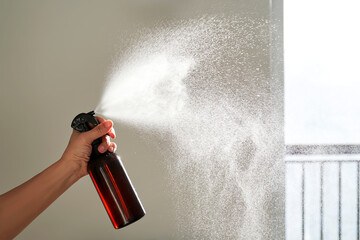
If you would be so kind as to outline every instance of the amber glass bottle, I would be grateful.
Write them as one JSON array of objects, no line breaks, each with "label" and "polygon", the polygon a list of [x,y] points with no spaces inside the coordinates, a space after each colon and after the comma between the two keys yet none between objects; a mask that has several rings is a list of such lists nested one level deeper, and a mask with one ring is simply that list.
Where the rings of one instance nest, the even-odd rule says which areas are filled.
[{"label": "amber glass bottle", "polygon": [[[93,148],[88,165],[88,171],[96,189],[110,218],[113,224],[116,229],[126,226],[140,219],[145,215],[145,211],[129,178],[119,156],[116,154],[108,151],[104,153],[99,153],[97,149],[102,140],[98,139],[93,142]],[[93,111],[92,112],[79,114],[72,122],[72,127],[81,132],[90,130],[89,123],[95,126],[98,124]]]},{"label": "amber glass bottle", "polygon": [[119,156],[114,153],[108,152],[100,154],[93,151],[88,166],[88,171],[109,216],[115,228],[121,228],[134,222],[144,216],[145,212],[128,176],[121,161]]}]

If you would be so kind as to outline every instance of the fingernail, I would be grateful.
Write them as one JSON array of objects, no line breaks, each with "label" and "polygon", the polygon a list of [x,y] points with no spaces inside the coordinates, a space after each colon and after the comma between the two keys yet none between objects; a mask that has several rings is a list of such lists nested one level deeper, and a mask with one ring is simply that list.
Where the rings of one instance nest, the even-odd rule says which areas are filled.
[{"label": "fingernail", "polygon": [[99,148],[100,152],[105,152],[106,150],[107,149],[103,146],[100,146]]},{"label": "fingernail", "polygon": [[116,138],[116,134],[114,129],[112,127],[112,137],[113,139]]},{"label": "fingernail", "polygon": [[114,147],[111,146],[109,149],[111,152],[114,152]]}]

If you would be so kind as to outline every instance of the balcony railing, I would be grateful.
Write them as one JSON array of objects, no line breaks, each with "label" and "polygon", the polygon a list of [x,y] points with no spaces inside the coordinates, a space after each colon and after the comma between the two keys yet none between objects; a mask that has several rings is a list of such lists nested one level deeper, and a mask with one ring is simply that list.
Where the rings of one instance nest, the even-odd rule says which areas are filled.
[{"label": "balcony railing", "polygon": [[359,201],[360,145],[287,145],[286,150],[286,236],[287,240],[304,239],[360,239],[359,220]]}]

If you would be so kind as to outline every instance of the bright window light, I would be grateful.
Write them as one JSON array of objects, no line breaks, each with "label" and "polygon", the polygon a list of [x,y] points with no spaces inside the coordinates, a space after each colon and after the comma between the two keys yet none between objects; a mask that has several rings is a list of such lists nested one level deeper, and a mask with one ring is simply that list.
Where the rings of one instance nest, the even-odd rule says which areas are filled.
[{"label": "bright window light", "polygon": [[301,0],[284,1],[284,51],[285,73],[285,144],[360,144],[360,139],[360,13],[360,0],[345,0],[341,1],[329,0]]}]

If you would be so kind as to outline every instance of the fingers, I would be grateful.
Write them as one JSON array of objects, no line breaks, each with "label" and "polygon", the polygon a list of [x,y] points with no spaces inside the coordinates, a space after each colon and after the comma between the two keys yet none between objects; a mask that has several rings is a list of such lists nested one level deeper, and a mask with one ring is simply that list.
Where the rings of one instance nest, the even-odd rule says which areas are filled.
[{"label": "fingers", "polygon": [[[108,150],[111,152],[115,152],[117,147],[115,143],[110,142],[109,136],[113,139],[116,137],[114,128],[112,126],[108,133],[106,134],[108,135],[102,136],[102,143],[99,145],[98,150],[101,153],[103,153],[107,151]],[[98,120],[100,124],[106,121],[103,118],[99,117],[97,117],[97,121]]]},{"label": "fingers", "polygon": [[106,152],[110,145],[110,140],[108,135],[106,135],[102,137],[102,143],[98,146],[98,150],[101,154],[102,153]]},{"label": "fingers", "polygon": [[116,143],[111,142],[109,148],[107,149],[111,152],[115,152],[117,148],[117,147]]},{"label": "fingers", "polygon": [[[107,151],[107,150],[111,152],[115,152],[117,148],[116,144],[112,142],[110,142],[109,137],[110,136],[106,136],[104,137],[103,138],[103,142],[99,145],[98,150],[101,153],[103,153]],[[105,141],[104,139],[105,137]]]},{"label": "fingers", "polygon": [[98,125],[89,131],[88,132],[84,132],[83,135],[87,143],[91,143],[96,139],[102,137],[111,131],[112,129],[113,124],[111,120],[107,120],[102,122]]},{"label": "fingers", "polygon": [[[112,127],[108,133],[111,138],[114,139],[116,138],[116,136],[114,128]],[[97,116],[96,117],[100,124],[106,121],[102,118]]]},{"label": "fingers", "polygon": [[90,144],[96,139],[101,138],[102,140],[101,144],[98,146],[98,150],[101,154],[102,153],[106,152],[107,150],[111,152],[115,152],[117,147],[115,143],[110,142],[110,136],[113,140],[116,136],[115,131],[113,127],[113,123],[111,120],[107,120],[107,121],[100,117],[96,117],[99,122],[99,125],[98,125],[89,131],[87,132],[82,133],[82,135],[85,140],[88,144]]}]

